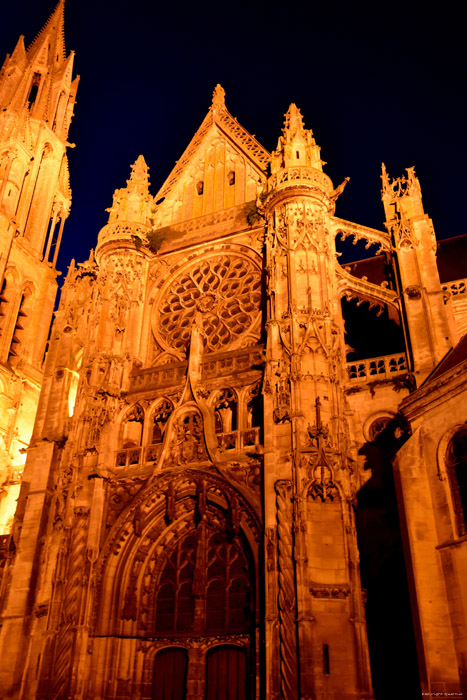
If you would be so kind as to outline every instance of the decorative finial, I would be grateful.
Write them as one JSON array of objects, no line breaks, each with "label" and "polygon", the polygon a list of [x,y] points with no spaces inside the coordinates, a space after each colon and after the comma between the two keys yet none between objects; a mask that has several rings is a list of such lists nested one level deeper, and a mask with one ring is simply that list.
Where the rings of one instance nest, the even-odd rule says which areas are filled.
[{"label": "decorative finial", "polygon": [[389,178],[388,176],[386,167],[384,163],[382,163],[382,172],[381,176],[382,182],[382,191],[384,192],[388,190],[389,186]]},{"label": "decorative finial", "polygon": [[135,162],[131,167],[130,182],[138,182],[142,183],[149,184],[148,178],[149,176],[148,171],[148,167],[144,158],[143,155],[140,155]]},{"label": "decorative finial", "polygon": [[293,103],[289,107],[289,108],[285,116],[284,129],[287,129],[295,133],[304,129],[303,117],[302,116],[299,108]]},{"label": "decorative finial", "polygon": [[225,91],[220,84],[217,84],[213,92],[213,94],[212,105],[223,106],[225,106]]}]

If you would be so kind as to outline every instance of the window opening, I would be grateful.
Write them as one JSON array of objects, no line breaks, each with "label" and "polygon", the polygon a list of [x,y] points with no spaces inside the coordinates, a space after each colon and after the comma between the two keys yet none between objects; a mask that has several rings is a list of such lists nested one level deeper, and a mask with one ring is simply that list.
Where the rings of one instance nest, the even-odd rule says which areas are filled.
[{"label": "window opening", "polygon": [[229,389],[224,389],[219,395],[215,404],[215,428],[216,432],[230,432],[237,429],[237,400],[233,391]]},{"label": "window opening", "polygon": [[467,428],[456,434],[448,445],[446,459],[446,465],[451,491],[456,524],[459,536],[467,535]]},{"label": "window opening", "polygon": [[260,427],[262,423],[262,404],[258,386],[254,388],[251,394],[247,404],[247,427],[250,428],[256,427]]},{"label": "window opening", "polygon": [[202,195],[204,191],[204,183],[203,181],[199,181],[196,185],[197,193],[198,195]]},{"label": "window opening", "polygon": [[155,630],[157,634],[193,634],[196,613],[196,633],[201,634],[237,634],[248,633],[250,626],[250,575],[246,556],[238,540],[229,541],[225,533],[208,529],[200,543],[198,531],[192,532],[179,541],[167,560],[160,577],[156,599]]},{"label": "window opening", "polygon": [[28,98],[28,103],[29,109],[34,104],[37,97],[41,78],[41,73],[34,73],[32,81],[31,87]]},{"label": "window opening", "polygon": [[323,644],[323,673],[326,675],[330,675],[330,668],[329,649],[329,645],[327,644]]},{"label": "window opening", "polygon": [[229,186],[233,186],[235,183],[235,173],[234,171],[230,171],[228,174],[228,184]]},{"label": "window opening", "polygon": [[7,314],[7,307],[8,301],[6,287],[7,289],[7,281],[4,277],[0,294],[0,333],[2,333],[4,328],[4,324],[5,318]]},{"label": "window opening", "polygon": [[19,355],[19,347],[23,337],[23,333],[25,329],[25,320],[27,316],[25,309],[27,297],[23,292],[21,297],[11,342],[8,357],[8,361],[16,361]]},{"label": "window opening", "polygon": [[142,409],[138,404],[131,409],[131,411],[126,415],[123,427],[123,448],[125,449],[134,447],[138,447],[141,445],[144,420],[144,414]]}]

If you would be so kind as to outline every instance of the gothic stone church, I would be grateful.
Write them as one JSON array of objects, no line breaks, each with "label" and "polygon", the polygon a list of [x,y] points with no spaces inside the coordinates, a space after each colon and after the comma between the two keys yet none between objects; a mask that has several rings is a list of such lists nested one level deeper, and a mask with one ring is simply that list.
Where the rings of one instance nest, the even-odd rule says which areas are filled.
[{"label": "gothic stone church", "polygon": [[[219,85],[203,122],[157,195],[150,194],[148,168],[142,155],[137,157],[125,186],[115,192],[108,219],[87,262],[70,264],[44,358],[56,290],[56,259],[71,200],[65,147],[77,88],[63,40],[64,5],[62,1],[27,50],[22,37],[0,73],[0,367],[1,573],[0,696],[25,700],[183,700],[352,700],[421,697],[421,692],[459,697],[467,690],[467,400],[467,341],[466,240],[462,237],[437,244],[415,172],[394,180],[382,169],[382,196],[386,220],[381,231],[344,220],[334,214],[343,185],[335,187],[323,170],[319,147],[294,103],[289,107],[276,150],[270,153],[229,114]],[[377,256],[341,266],[335,241],[348,237],[379,247]]]}]

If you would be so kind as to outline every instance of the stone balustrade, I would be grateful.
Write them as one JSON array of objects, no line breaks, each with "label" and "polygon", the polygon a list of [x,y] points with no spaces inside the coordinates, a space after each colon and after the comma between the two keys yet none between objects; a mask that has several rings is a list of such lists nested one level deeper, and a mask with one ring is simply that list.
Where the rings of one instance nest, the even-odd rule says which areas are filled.
[{"label": "stone balustrade", "polygon": [[[115,469],[117,474],[122,475],[129,469],[134,476],[135,470],[141,470],[156,464],[161,454],[163,446],[161,442],[143,447],[133,447],[117,450],[115,460]],[[244,430],[239,430],[217,434],[218,445],[221,450],[250,451],[259,446],[260,442],[260,427],[255,427]]]},{"label": "stone balustrade", "polygon": [[218,433],[217,435],[218,445],[221,450],[233,450],[237,451],[242,450],[248,450],[249,448],[253,448],[259,445],[260,437],[260,429],[258,427],[245,430],[238,430],[225,433]]},{"label": "stone balustrade", "polygon": [[162,451],[162,442],[144,447],[134,447],[123,449],[116,451],[116,459],[115,466],[117,470],[124,469],[131,467],[136,467],[142,465],[149,465],[157,462]]},{"label": "stone balustrade", "polygon": [[401,353],[351,362],[347,363],[348,376],[351,383],[368,383],[377,380],[390,379],[395,376],[408,373],[405,353]]},{"label": "stone balustrade", "polygon": [[459,296],[467,293],[467,279],[458,279],[460,280],[451,281],[441,285],[444,292],[449,293],[453,297]]}]

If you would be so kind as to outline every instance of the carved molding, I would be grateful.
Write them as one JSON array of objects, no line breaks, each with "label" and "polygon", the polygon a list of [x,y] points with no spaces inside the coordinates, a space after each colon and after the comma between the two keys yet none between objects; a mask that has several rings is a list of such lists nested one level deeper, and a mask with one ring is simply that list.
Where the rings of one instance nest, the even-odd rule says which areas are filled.
[{"label": "carved molding", "polygon": [[325,599],[346,599],[350,594],[350,589],[348,586],[330,585],[310,585],[309,589],[312,596],[316,598]]}]

